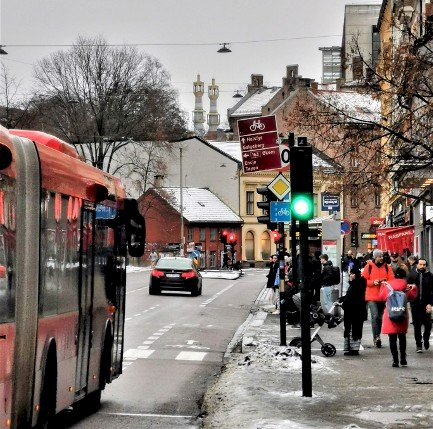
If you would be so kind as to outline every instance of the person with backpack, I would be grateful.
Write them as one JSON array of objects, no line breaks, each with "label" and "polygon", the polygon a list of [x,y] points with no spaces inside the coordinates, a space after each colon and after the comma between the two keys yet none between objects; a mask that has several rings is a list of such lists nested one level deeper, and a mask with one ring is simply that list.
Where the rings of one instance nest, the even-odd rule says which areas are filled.
[{"label": "person with backpack", "polygon": [[[421,258],[417,261],[416,270],[409,273],[408,280],[408,284],[414,284],[417,286],[419,293],[415,300],[411,304],[412,321],[414,328],[414,333],[417,353],[422,353],[422,346],[424,342],[424,349],[428,350],[430,346],[429,340],[432,326],[431,316],[433,301],[433,274],[427,271],[427,263],[425,259]],[[422,332],[422,326],[424,326],[424,332]]]},{"label": "person with backpack", "polygon": [[329,259],[328,254],[323,254],[319,257],[322,265],[321,278],[321,304],[324,312],[328,313],[333,304],[332,293],[334,282],[333,264]]},{"label": "person with backpack", "polygon": [[366,280],[366,287],[365,300],[367,301],[369,310],[370,310],[373,339],[374,344],[377,348],[381,348],[382,344],[380,336],[382,325],[382,319],[385,306],[384,299],[380,297],[379,293],[381,284],[383,282],[390,282],[394,277],[393,271],[383,260],[383,252],[376,248],[373,252],[373,259],[369,260],[362,271],[362,275]]},{"label": "person with backpack", "polygon": [[[417,289],[415,285],[407,285],[406,272],[403,268],[397,268],[394,279],[392,279],[388,282],[382,282],[379,294],[380,298],[386,301],[386,306],[383,317],[382,334],[388,334],[391,354],[393,360],[392,367],[407,366],[406,351],[406,335],[408,328],[408,315],[407,302],[413,300],[417,295]],[[399,358],[399,350],[400,352],[400,361]]]}]

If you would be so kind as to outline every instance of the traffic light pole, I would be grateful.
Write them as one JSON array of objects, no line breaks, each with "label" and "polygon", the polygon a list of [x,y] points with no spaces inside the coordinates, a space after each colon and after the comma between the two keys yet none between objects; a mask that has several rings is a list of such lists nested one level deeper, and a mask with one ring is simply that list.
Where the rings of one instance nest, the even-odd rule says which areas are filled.
[{"label": "traffic light pole", "polygon": [[284,222],[278,222],[278,231],[281,238],[278,245],[279,272],[280,284],[280,298],[279,296],[280,304],[280,346],[286,346],[286,337],[287,339],[286,330],[286,308],[285,285],[285,261],[284,259],[285,251]]},{"label": "traffic light pole", "polygon": [[301,327],[302,349],[302,382],[303,396],[310,397],[312,396],[312,373],[311,364],[310,315],[310,297],[311,277],[308,271],[308,259],[309,255],[308,236],[308,221],[301,220],[299,223],[300,242],[299,275],[299,283],[301,299]]}]

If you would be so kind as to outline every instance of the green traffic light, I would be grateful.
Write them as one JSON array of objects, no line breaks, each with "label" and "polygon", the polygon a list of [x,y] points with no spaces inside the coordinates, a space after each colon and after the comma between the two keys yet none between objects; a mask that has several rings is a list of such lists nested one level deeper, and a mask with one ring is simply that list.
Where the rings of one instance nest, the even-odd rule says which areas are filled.
[{"label": "green traffic light", "polygon": [[309,220],[313,218],[314,210],[314,205],[312,196],[308,195],[304,195],[296,195],[292,197],[291,205],[292,209],[292,215],[294,219],[301,220]]}]

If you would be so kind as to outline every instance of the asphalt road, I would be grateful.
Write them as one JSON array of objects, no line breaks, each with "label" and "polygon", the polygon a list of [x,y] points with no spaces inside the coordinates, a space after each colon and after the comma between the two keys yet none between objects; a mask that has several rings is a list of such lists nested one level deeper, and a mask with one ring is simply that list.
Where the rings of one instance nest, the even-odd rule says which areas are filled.
[{"label": "asphalt road", "polygon": [[265,272],[260,270],[250,270],[242,277],[236,280],[213,279],[203,278],[203,296],[193,297],[185,293],[165,293],[153,297],[148,294],[148,272],[129,273],[127,283],[127,302],[124,365],[124,374],[107,387],[102,396],[102,406],[99,412],[82,419],[75,423],[69,423],[69,428],[101,428],[108,429],[121,427],[127,429],[164,428],[197,428],[201,427],[200,410],[201,402],[206,389],[220,371],[224,354],[230,341],[238,328],[248,316],[250,308],[264,284]]}]

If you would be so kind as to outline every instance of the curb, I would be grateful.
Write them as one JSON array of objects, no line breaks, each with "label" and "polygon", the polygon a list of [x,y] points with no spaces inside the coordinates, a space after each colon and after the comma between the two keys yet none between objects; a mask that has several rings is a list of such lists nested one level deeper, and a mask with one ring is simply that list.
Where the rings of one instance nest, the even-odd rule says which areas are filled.
[{"label": "curb", "polygon": [[244,337],[245,333],[250,326],[261,326],[265,321],[268,313],[261,310],[260,307],[264,300],[263,298],[268,294],[267,289],[265,285],[264,287],[258,296],[250,310],[250,314],[242,325],[238,328],[228,346],[224,355],[224,360],[228,359],[231,353],[235,351],[241,353],[244,348]]}]

